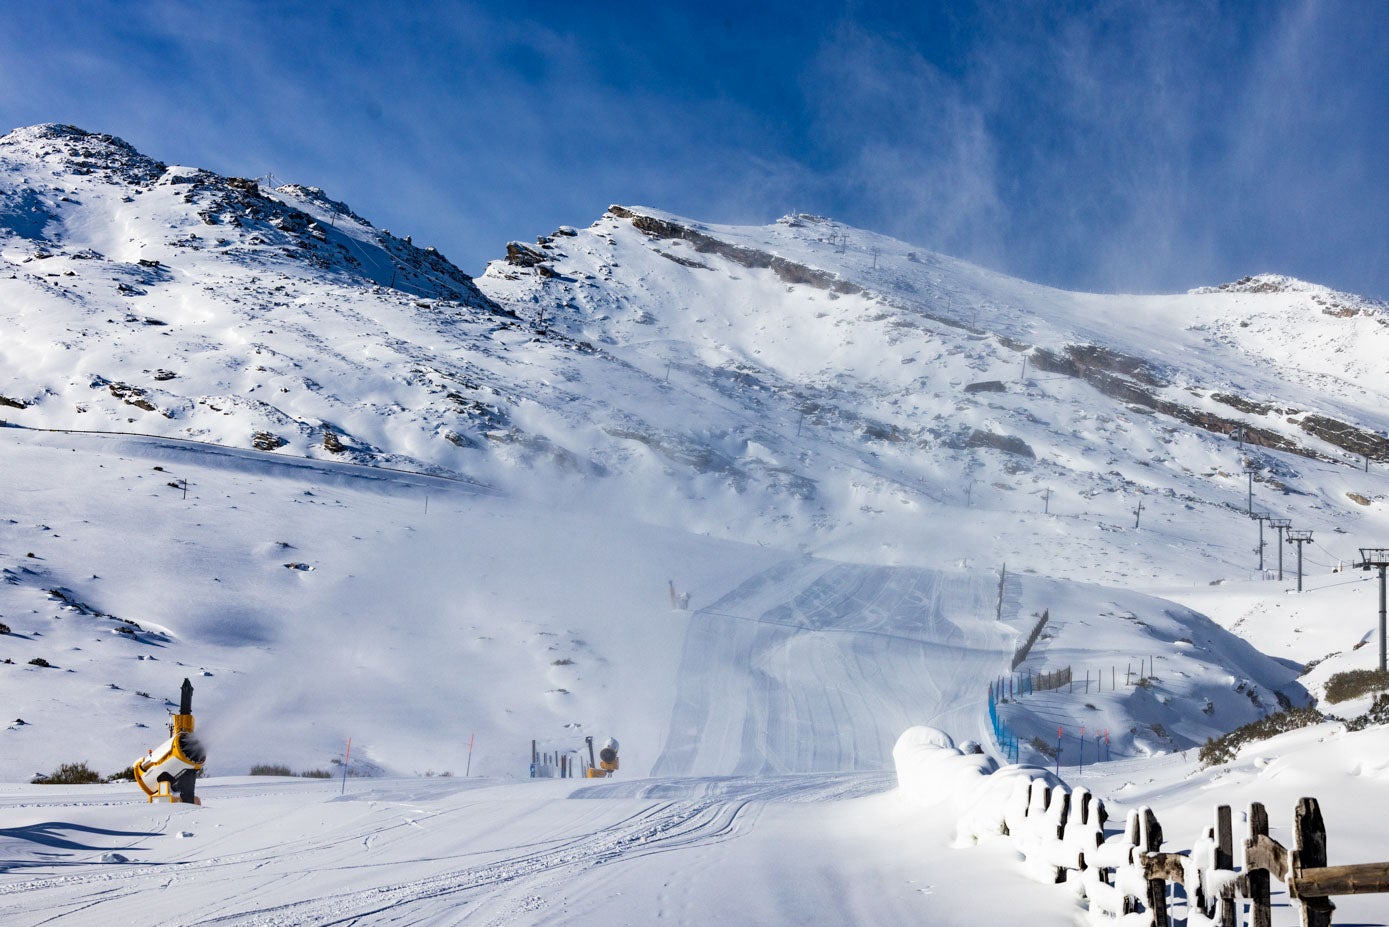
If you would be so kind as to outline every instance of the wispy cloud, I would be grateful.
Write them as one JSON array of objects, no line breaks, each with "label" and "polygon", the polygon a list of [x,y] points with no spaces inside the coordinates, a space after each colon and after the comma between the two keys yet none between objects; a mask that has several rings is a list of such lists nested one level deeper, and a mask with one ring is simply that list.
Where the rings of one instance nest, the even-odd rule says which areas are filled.
[{"label": "wispy cloud", "polygon": [[948,55],[919,36],[867,33],[851,25],[826,38],[808,82],[821,144],[831,152],[821,188],[833,188],[843,209],[887,231],[1036,279],[1091,289],[1169,290],[1279,268],[1382,294],[1389,289],[1384,272],[1356,273],[1330,251],[1367,253],[1382,265],[1386,237],[1380,231],[1388,186],[1383,151],[1388,69],[1374,50],[1384,44],[1386,17],[1374,10],[1305,2],[1268,5],[1257,12],[1227,5],[1112,2],[1075,7],[1052,4],[982,5],[954,36]]},{"label": "wispy cloud", "polygon": [[966,83],[948,74],[910,45],[870,34],[853,24],[844,24],[821,46],[805,79],[805,92],[811,104],[815,146],[830,166],[823,184],[836,207],[890,234],[925,237],[937,248],[995,261],[1001,258],[1006,211],[1000,191],[1003,169],[985,106],[970,97]]}]

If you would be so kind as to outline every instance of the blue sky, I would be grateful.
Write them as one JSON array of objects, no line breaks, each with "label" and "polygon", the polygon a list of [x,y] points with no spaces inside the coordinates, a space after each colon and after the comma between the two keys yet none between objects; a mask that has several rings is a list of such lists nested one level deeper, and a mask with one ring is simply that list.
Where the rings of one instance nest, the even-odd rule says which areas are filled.
[{"label": "blue sky", "polygon": [[793,210],[823,214],[1041,282],[1086,291],[1175,291],[1259,272],[1284,273],[1385,299],[1389,293],[1389,2],[816,3],[356,3],[147,0],[143,2],[0,3],[0,130],[40,122],[65,122],[118,135],[160,160],[320,186],[381,226],[434,246],[474,274],[509,241],[591,222],[611,203],[648,204],[710,222],[765,223]]}]

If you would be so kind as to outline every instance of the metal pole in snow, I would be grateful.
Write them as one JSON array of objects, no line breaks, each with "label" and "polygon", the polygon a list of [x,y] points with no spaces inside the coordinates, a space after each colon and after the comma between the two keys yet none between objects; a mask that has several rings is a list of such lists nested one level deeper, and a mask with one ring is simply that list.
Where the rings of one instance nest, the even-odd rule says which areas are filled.
[{"label": "metal pole in snow", "polygon": [[1306,529],[1298,530],[1288,529],[1285,542],[1297,545],[1297,591],[1303,591],[1303,547],[1304,543],[1311,541],[1313,532]]},{"label": "metal pole in snow", "polygon": [[1291,527],[1291,520],[1284,518],[1278,519],[1270,519],[1269,524],[1277,531],[1278,537],[1278,579],[1280,582],[1284,580],[1283,561],[1283,554],[1284,532]]},{"label": "metal pole in snow", "polygon": [[1081,731],[1079,740],[1080,748],[1078,767],[1078,771],[1083,772],[1083,755],[1084,743],[1085,727],[1082,723],[1081,727]]},{"label": "metal pole in snow", "polygon": [[1062,749],[1063,728],[1058,725],[1058,741],[1056,763],[1056,774],[1059,779],[1060,760]]},{"label": "metal pole in snow", "polygon": [[342,788],[339,795],[345,794],[345,788],[348,772],[348,767],[350,763],[350,759],[351,737],[349,737],[346,748],[344,763],[344,770],[342,784]]},{"label": "metal pole in snow", "polygon": [[467,767],[465,773],[465,777],[470,776],[471,759],[473,752],[475,733],[470,735],[469,751],[467,761]]},{"label": "metal pole in snow", "polygon": [[1386,565],[1382,563],[1379,566],[1380,587],[1379,606],[1379,630],[1380,634],[1379,669],[1381,673],[1386,672]]}]

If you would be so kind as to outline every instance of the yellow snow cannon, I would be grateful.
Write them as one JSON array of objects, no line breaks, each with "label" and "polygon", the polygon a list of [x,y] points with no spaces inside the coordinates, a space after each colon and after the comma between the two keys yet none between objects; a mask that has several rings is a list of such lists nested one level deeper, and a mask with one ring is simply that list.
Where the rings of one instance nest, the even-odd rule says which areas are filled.
[{"label": "yellow snow cannon", "polygon": [[201,804],[194,792],[196,779],[205,762],[206,754],[201,742],[193,735],[194,719],[191,710],[192,684],[185,678],[181,690],[180,712],[171,718],[169,739],[135,762],[133,767],[135,781],[151,803],[157,800]]},{"label": "yellow snow cannon", "polygon": [[592,737],[587,737],[586,741],[590,755],[590,767],[587,772],[588,778],[604,778],[609,777],[619,768],[618,743],[615,738],[609,738],[599,751],[595,762]]}]

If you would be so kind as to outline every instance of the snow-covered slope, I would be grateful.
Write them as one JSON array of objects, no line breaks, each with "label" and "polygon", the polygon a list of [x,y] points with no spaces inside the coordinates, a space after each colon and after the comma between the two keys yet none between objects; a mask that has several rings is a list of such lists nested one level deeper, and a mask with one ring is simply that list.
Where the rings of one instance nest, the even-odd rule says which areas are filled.
[{"label": "snow-covered slope", "polygon": [[[180,680],[190,676],[212,784],[264,762],[336,771],[350,736],[356,773],[527,778],[532,748],[577,757],[586,736],[621,738],[623,781],[573,793],[616,803],[590,814],[555,792],[527,800],[503,785],[488,796],[558,824],[560,850],[524,851],[539,824],[453,846],[400,844],[441,862],[426,875],[394,857],[374,878],[447,898],[501,880],[515,885],[486,917],[543,920],[528,899],[573,884],[586,912],[715,911],[681,888],[625,907],[604,890],[632,892],[640,880],[565,881],[630,851],[652,878],[673,877],[637,844],[696,849],[700,867],[728,874],[712,843],[767,827],[790,841],[827,840],[806,859],[823,867],[842,838],[895,874],[914,839],[901,833],[875,852],[853,815],[898,828],[882,796],[835,804],[886,787],[892,745],[904,727],[927,722],[999,754],[987,713],[992,682],[1070,667],[1070,687],[1009,698],[999,712],[1033,762],[1057,730],[1110,734],[1112,787],[1189,803],[1195,746],[1279,707],[1319,696],[1330,672],[1372,666],[1373,594],[1364,574],[1333,572],[1389,538],[1385,305],[1271,275],[1172,297],[1078,294],[1039,287],[818,217],[794,216],[760,228],[711,226],[645,208],[614,207],[591,225],[514,244],[474,282],[436,253],[382,231],[312,187],[275,187],[157,163],[115,138],[44,125],[0,138],[0,624],[0,696],[14,717],[0,734],[0,782],[21,782],[75,759],[112,773],[156,743]],[[263,859],[236,838],[232,881],[201,896],[235,922],[364,915],[374,891],[339,884],[321,905],[291,890],[262,910],[238,902]],[[28,829],[46,809],[27,786],[8,798],[0,858],[40,867]],[[450,819],[472,815],[468,788],[383,785],[369,801],[388,809],[418,801]],[[1294,550],[1260,538],[1249,509],[1310,529],[1304,594],[1292,594]],[[381,827],[314,810],[301,821],[369,852]],[[747,884],[787,879],[788,864],[747,849],[736,859]],[[823,909],[827,890],[752,906],[766,920]],[[861,899],[864,924],[900,918],[920,892]],[[15,882],[41,920],[54,885]],[[947,867],[939,821],[910,819],[928,829],[933,865]],[[90,885],[80,880],[55,892],[81,912]],[[127,808],[87,826],[139,830]],[[250,801],[254,786],[228,780],[225,801]],[[806,815],[781,807],[804,799],[834,809]],[[310,858],[353,865],[309,841]],[[1331,723],[1316,736],[1362,744]],[[821,814],[838,821],[832,836],[814,835]]]},{"label": "snow-covered slope", "polygon": [[[1339,295],[1333,301],[1354,311],[1323,312],[1333,296],[1315,288],[1155,297],[1077,295],[1028,284],[814,217],[796,216],[764,228],[710,227],[651,210],[616,207],[587,230],[564,229],[532,247],[516,244],[478,280],[483,290],[534,323],[595,344],[650,376],[664,407],[640,409],[647,422],[606,429],[640,444],[638,463],[712,473],[772,523],[813,519],[820,552],[909,563],[1005,562],[1032,567],[1038,542],[1069,550],[1047,567],[1075,577],[1215,578],[1257,565],[1235,511],[1254,507],[1320,530],[1373,530],[1385,517],[1380,474],[1359,472],[1365,458],[1385,459],[1385,356],[1389,335],[1385,306]],[[1123,526],[1137,516],[1172,548],[1160,559]],[[971,508],[1013,513],[1004,524],[968,517]],[[768,538],[767,529],[743,518],[736,530]],[[940,520],[950,521],[948,544],[940,537]]]},{"label": "snow-covered slope", "polygon": [[[413,468],[625,511],[638,520],[848,558],[940,567],[1028,562],[1039,538],[1068,549],[1076,578],[1096,578],[1087,564],[1103,558],[1110,576],[1212,579],[1250,565],[1247,532],[1232,529],[1232,509],[1248,507],[1245,466],[1252,466],[1255,506],[1317,530],[1383,523],[1383,493],[1358,454],[1384,458],[1386,318],[1384,306],[1289,282],[1167,297],[1098,296],[1049,290],[814,217],[792,217],[765,228],[708,227],[651,210],[615,208],[586,230],[563,229],[534,246],[516,244],[474,284],[436,254],[376,230],[318,191],[293,185],[277,189],[156,163],[109,137],[51,125],[14,131],[0,142],[6,181],[0,287],[6,336],[0,344],[0,401],[10,422],[30,427],[133,431],[299,455]],[[1126,533],[1056,530],[1059,520],[1120,527],[1139,505],[1182,553],[1156,563]],[[958,514],[970,508],[1013,511],[1015,520],[980,531]],[[952,521],[951,544],[938,543],[938,520]]]}]

